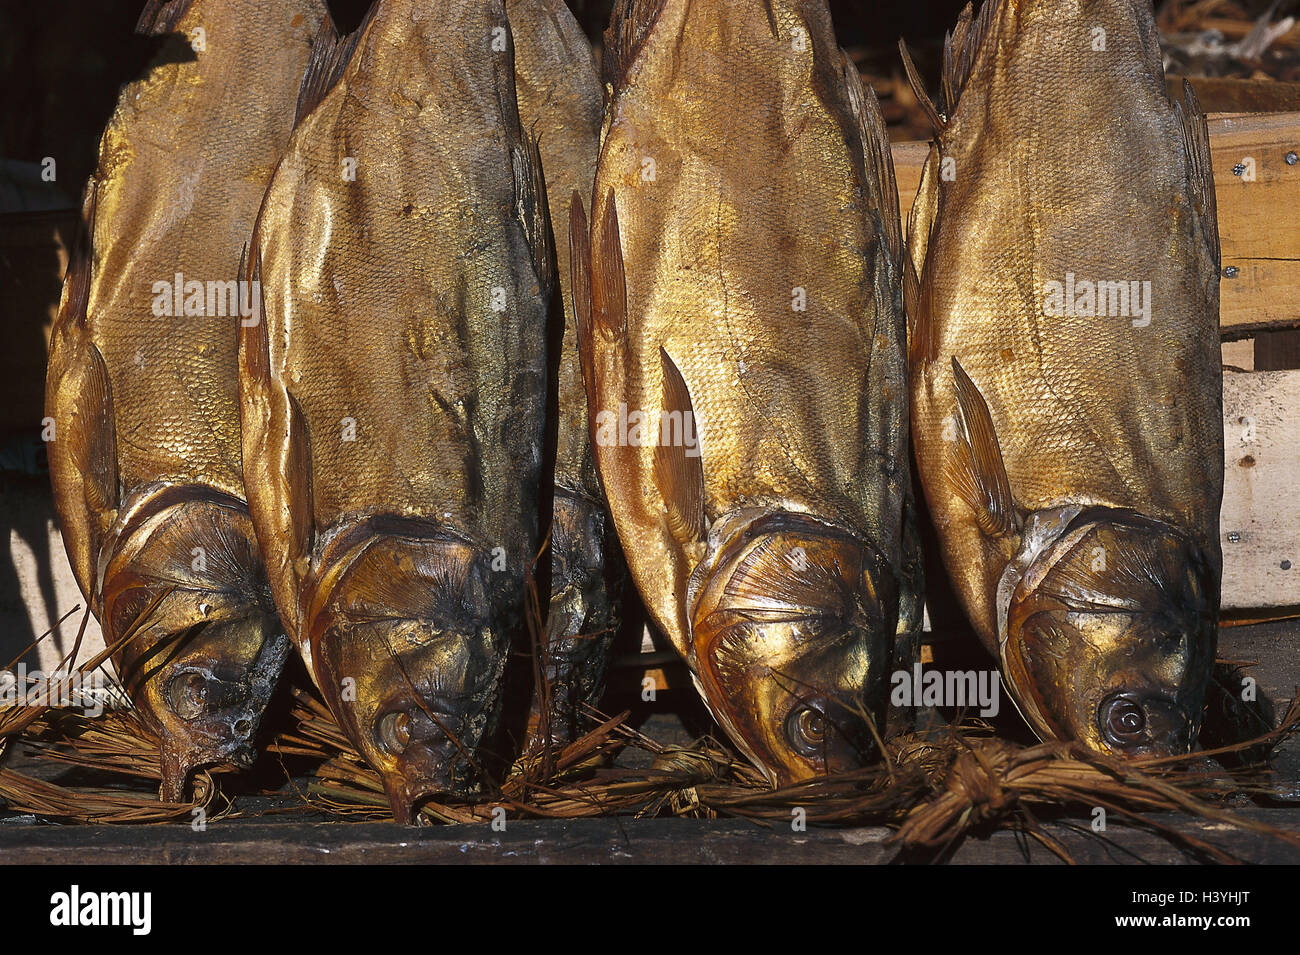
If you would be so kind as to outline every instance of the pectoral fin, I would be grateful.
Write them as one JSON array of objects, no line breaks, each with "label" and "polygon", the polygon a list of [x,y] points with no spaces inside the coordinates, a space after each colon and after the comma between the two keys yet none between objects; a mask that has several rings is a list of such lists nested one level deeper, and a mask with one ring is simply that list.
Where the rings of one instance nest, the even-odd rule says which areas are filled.
[{"label": "pectoral fin", "polygon": [[681,421],[682,442],[664,441],[662,431],[656,445],[653,472],[655,483],[664,499],[669,527],[675,540],[689,550],[704,540],[706,532],[704,505],[704,477],[698,442],[691,447],[685,446],[686,435],[694,435],[694,413],[687,385],[679,370],[665,349],[661,347],[660,354],[663,377],[663,412]]},{"label": "pectoral fin", "polygon": [[955,451],[948,468],[948,477],[957,494],[974,511],[980,531],[990,538],[1008,537],[1017,534],[1019,523],[994,424],[984,397],[954,356],[952,363],[963,431],[957,438]]}]

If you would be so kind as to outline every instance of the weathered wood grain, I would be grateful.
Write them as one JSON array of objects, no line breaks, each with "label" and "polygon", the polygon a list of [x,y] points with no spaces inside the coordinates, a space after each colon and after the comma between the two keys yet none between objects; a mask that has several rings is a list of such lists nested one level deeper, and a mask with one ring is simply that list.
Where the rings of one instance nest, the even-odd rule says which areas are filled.
[{"label": "weathered wood grain", "polygon": [[[764,827],[738,820],[610,819],[507,823],[506,832],[493,832],[487,824],[411,829],[390,824],[298,823],[240,820],[210,822],[204,833],[182,826],[126,827],[41,827],[19,824],[0,825],[0,858],[10,864],[142,863],[172,865],[194,863],[257,864],[738,864],[880,864],[896,859],[899,849],[884,842],[890,831],[882,828],[792,830],[790,826]],[[1175,863],[1195,860],[1151,833],[1113,826],[1103,839],[1069,826],[1048,822],[1044,829],[1065,844],[1076,861],[1086,863]],[[1300,863],[1300,850],[1278,840],[1177,815],[1163,815],[1161,822],[1209,841],[1253,862]],[[1058,863],[1059,859],[1037,844],[1007,831],[965,840],[949,859],[957,864]],[[1300,820],[1300,811],[1246,809],[1242,813],[1292,830]]]},{"label": "weathered wood grain", "polygon": [[1224,609],[1280,607],[1300,604],[1300,487],[1300,371],[1228,372],[1224,376],[1225,491],[1221,515],[1221,538],[1224,556],[1223,603]]}]

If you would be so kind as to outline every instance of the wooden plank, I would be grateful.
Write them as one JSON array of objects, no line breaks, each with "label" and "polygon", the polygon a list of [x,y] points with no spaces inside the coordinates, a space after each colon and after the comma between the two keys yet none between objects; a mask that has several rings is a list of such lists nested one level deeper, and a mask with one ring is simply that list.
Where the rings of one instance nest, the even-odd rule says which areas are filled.
[{"label": "wooden plank", "polygon": [[[814,812],[809,811],[809,829],[796,832],[788,825],[767,828],[740,820],[598,818],[564,821],[507,821],[505,832],[493,832],[488,824],[413,829],[386,823],[326,823],[274,822],[253,818],[209,821],[206,831],[196,833],[187,826],[60,827],[13,823],[0,825],[0,857],[8,864],[300,864],[743,864],[881,864],[895,859],[899,849],[884,842],[890,831],[883,828],[823,829],[813,826]],[[1043,823],[1080,863],[1184,863],[1196,860],[1153,834],[1112,823],[1103,840],[1092,835],[1086,824]],[[1176,814],[1160,814],[1160,823],[1190,833],[1253,862],[1300,863],[1300,850],[1276,839]],[[956,863],[1055,863],[1061,861],[1036,843],[1011,832],[996,832],[988,837],[963,840],[950,859]],[[1300,825],[1300,810],[1246,808],[1239,814],[1293,831]],[[925,861],[928,857],[914,854],[909,861]]]},{"label": "wooden plank", "polygon": [[930,151],[930,142],[903,142],[890,145],[895,167],[896,184],[899,192],[900,210],[906,234],[906,227],[911,208],[918,192],[923,168]]},{"label": "wooden plank", "polygon": [[[1300,152],[1300,112],[1257,115],[1228,115],[1211,118],[1210,129],[1224,273],[1220,288],[1222,330],[1227,334],[1266,328],[1294,327],[1300,324],[1300,230],[1296,225],[1295,214],[1300,205],[1300,161],[1288,165],[1286,155]],[[1249,180],[1249,167],[1241,176],[1233,173],[1235,165],[1253,166],[1254,181]]]},{"label": "wooden plank", "polygon": [[1242,339],[1240,340],[1223,342],[1221,346],[1222,364],[1227,368],[1239,371],[1255,371],[1255,339]]},{"label": "wooden plank", "polygon": [[[1300,111],[1300,83],[1279,81],[1270,78],[1258,79],[1231,77],[1189,77],[1203,109],[1208,113],[1262,113]],[[1171,98],[1181,100],[1184,77],[1169,74],[1166,78],[1167,92]]]},{"label": "wooden plank", "polygon": [[[1300,231],[1294,218],[1300,206],[1300,162],[1287,164],[1287,153],[1300,153],[1300,112],[1261,114],[1219,114],[1210,116],[1209,125],[1216,188],[1224,277],[1221,283],[1221,325],[1224,338],[1238,338],[1262,329],[1300,328]],[[916,195],[929,144],[908,142],[892,145],[902,215],[905,222]],[[1245,167],[1237,175],[1233,169],[1239,165]]]},{"label": "wooden plank", "polygon": [[1300,604],[1300,499],[1295,480],[1300,471],[1300,371],[1224,372],[1225,491],[1221,515],[1221,540],[1224,554],[1223,607],[1227,609],[1282,607]]}]

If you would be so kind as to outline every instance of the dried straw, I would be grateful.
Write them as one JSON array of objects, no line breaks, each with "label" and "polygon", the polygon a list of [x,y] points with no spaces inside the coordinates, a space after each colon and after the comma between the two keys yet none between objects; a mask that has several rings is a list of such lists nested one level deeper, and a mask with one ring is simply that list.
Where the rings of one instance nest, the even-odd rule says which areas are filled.
[{"label": "dried straw", "polygon": [[[1061,742],[1026,746],[1003,740],[979,721],[898,735],[882,743],[883,760],[873,766],[773,790],[749,764],[709,736],[686,746],[664,746],[628,725],[628,712],[609,716],[593,713],[591,730],[563,748],[529,747],[498,785],[487,784],[477,799],[433,799],[419,809],[425,823],[483,823],[503,809],[513,818],[568,819],[606,815],[749,818],[766,824],[786,823],[801,809],[809,825],[888,825],[899,850],[946,853],[968,834],[1002,828],[1026,833],[1068,861],[1068,852],[1040,823],[1048,816],[1088,814],[1099,806],[1126,824],[1146,828],[1204,857],[1227,863],[1233,855],[1158,817],[1160,813],[1175,812],[1279,839],[1300,848],[1300,836],[1240,815],[1226,807],[1230,799],[1271,796],[1268,757],[1300,727],[1300,695],[1289,706],[1276,728],[1247,740],[1186,756],[1125,762]],[[64,822],[143,823],[190,820],[199,808],[211,819],[233,811],[211,771],[197,773],[191,803],[161,804],[156,795],[161,776],[158,738],[136,710],[112,710],[95,720],[48,704],[56,694],[47,686],[28,696],[38,704],[0,712],[0,758],[18,739],[49,766],[97,774],[106,784],[96,787],[63,785],[0,766],[0,796],[10,809]],[[388,801],[379,775],[364,762],[322,701],[310,691],[292,686],[289,724],[268,745],[269,752],[316,766],[305,791],[299,790],[303,807],[350,819],[389,817]],[[616,765],[614,759],[627,750],[640,750],[647,769]],[[78,672],[99,666],[116,646],[88,661]],[[1210,767],[1215,756],[1231,768]]]}]

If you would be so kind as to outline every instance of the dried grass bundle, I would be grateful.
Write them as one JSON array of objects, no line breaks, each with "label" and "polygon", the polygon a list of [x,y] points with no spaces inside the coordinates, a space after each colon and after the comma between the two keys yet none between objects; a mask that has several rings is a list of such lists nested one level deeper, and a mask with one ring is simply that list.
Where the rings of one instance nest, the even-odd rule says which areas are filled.
[{"label": "dried grass bundle", "polygon": [[[802,809],[808,824],[896,826],[892,841],[901,848],[945,852],[971,831],[1007,828],[1025,832],[1068,861],[1066,849],[1040,826],[1040,816],[1088,812],[1099,806],[1131,825],[1146,828],[1218,862],[1235,861],[1229,853],[1159,820],[1153,813],[1176,812],[1278,838],[1300,849],[1300,837],[1225,809],[1228,797],[1270,796],[1268,763],[1256,759],[1227,770],[1211,765],[1209,757],[1237,753],[1269,753],[1300,728],[1300,696],[1288,708],[1278,727],[1256,738],[1187,756],[1127,762],[1093,753],[1074,743],[1047,743],[1025,746],[999,739],[982,723],[969,723],[928,733],[907,733],[886,742],[884,759],[879,765],[774,790],[746,763],[707,736],[689,747],[665,747],[626,725],[627,713],[601,719],[588,734],[555,756],[553,774],[538,773],[541,758],[521,760],[498,789],[473,802],[431,801],[420,812],[427,822],[486,822],[500,806],[516,818],[575,818],[602,815],[718,817],[735,816],[789,824],[794,810]],[[300,754],[336,749],[321,765],[307,797],[317,808],[342,814],[388,815],[381,779],[357,755],[323,706],[303,692],[293,708],[300,729],[286,738],[282,752]],[[648,770],[606,766],[610,758],[625,747],[642,749],[653,757]]]},{"label": "dried grass bundle", "polygon": [[233,806],[223,798],[213,774],[202,769],[194,774],[192,800],[182,803],[160,802],[158,795],[162,777],[158,738],[135,710],[113,710],[94,719],[63,708],[50,708],[30,722],[21,740],[40,759],[54,765],[80,770],[103,781],[101,785],[76,785],[47,781],[0,765],[0,797],[10,810],[64,823],[105,824],[136,824],[180,821],[191,822],[199,809],[204,819],[212,820],[228,813]]},{"label": "dried grass bundle", "polygon": [[[102,668],[113,653],[133,637],[139,626],[129,629],[122,638],[80,665],[75,665],[89,616],[85,611],[73,648],[53,674],[38,685],[21,688],[22,702],[0,710],[0,799],[9,810],[65,823],[108,824],[134,824],[192,820],[199,809],[208,820],[230,812],[231,804],[222,798],[212,772],[195,772],[190,803],[169,803],[158,800],[161,778],[160,742],[154,729],[133,708],[111,709],[92,719],[71,706],[57,705],[98,672],[110,696],[125,702],[125,693]],[[20,743],[49,764],[78,770],[104,781],[100,786],[67,785],[25,774],[3,764],[7,749]],[[34,648],[80,608],[76,607],[33,643]],[[156,597],[140,616],[141,624],[167,593]]]},{"label": "dried grass bundle", "polygon": [[[1039,822],[1049,816],[1088,814],[1097,807],[1215,861],[1234,861],[1227,852],[1159,819],[1159,813],[1175,812],[1274,837],[1300,848],[1300,837],[1232,812],[1228,800],[1271,795],[1269,757],[1300,725],[1300,697],[1296,697],[1275,728],[1243,740],[1187,756],[1127,762],[1097,754],[1071,743],[1021,745],[998,738],[987,724],[976,721],[895,736],[882,744],[883,759],[877,765],[773,790],[749,763],[709,736],[686,746],[665,746],[628,725],[629,714],[593,715],[593,727],[574,743],[557,749],[548,744],[529,747],[502,781],[473,800],[435,799],[420,807],[420,819],[429,823],[484,823],[503,810],[515,818],[569,819],[604,815],[748,818],[770,824],[788,824],[798,810],[810,825],[889,825],[898,848],[943,854],[970,833],[1005,828],[1025,832],[1068,861],[1068,852]],[[233,810],[210,771],[196,774],[192,802],[167,805],[156,800],[161,774],[158,738],[137,711],[111,710],[95,720],[48,702],[59,697],[49,686],[33,688],[24,706],[0,711],[0,755],[18,740],[49,764],[97,777],[101,786],[61,785],[0,766],[0,797],[13,810],[64,822],[143,823],[190,820],[198,808],[213,819]],[[326,706],[309,690],[291,687],[290,725],[273,738],[268,751],[315,767],[302,805],[345,818],[389,818],[388,800],[380,777],[357,753]],[[645,769],[615,764],[616,756],[636,750]],[[112,647],[73,672],[100,667]],[[1242,726],[1262,727],[1273,722],[1256,713]],[[1215,756],[1227,769],[1209,763]]]}]

